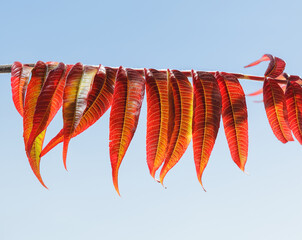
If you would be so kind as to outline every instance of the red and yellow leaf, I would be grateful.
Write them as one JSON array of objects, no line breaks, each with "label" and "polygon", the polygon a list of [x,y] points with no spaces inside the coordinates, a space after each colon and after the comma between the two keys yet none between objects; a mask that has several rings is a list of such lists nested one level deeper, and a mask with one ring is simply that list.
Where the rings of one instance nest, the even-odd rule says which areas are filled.
[{"label": "red and yellow leaf", "polygon": [[14,62],[11,68],[11,82],[12,96],[14,104],[17,110],[21,116],[23,116],[24,108],[24,103],[26,90],[28,83],[29,78],[33,67],[30,67],[19,62]]},{"label": "red and yellow leaf", "polygon": [[[112,68],[100,66],[97,74],[95,75],[92,88],[89,94],[87,101],[87,106],[80,121],[73,134],[72,137],[74,137],[81,133],[95,123],[109,108],[111,106],[114,88],[115,78],[116,71]],[[47,145],[42,151],[41,156],[43,156],[49,151],[64,140],[64,133],[63,128]]]},{"label": "red and yellow leaf", "polygon": [[80,63],[76,63],[71,69],[67,77],[66,84],[64,91],[63,98],[63,120],[64,124],[63,129],[64,134],[63,147],[63,163],[66,170],[66,161],[68,146],[69,142],[73,135],[75,130],[79,123],[86,108],[88,95],[91,89],[94,77],[96,75],[98,68],[91,66],[84,66]]},{"label": "red and yellow leaf", "polygon": [[286,102],[284,92],[277,82],[272,79],[267,78],[264,82],[263,87],[263,99],[268,120],[271,127],[275,136],[283,143],[290,141],[294,141],[291,134],[291,130],[288,124],[288,115],[286,107]]},{"label": "red and yellow leaf", "polygon": [[254,66],[264,61],[270,61],[270,62],[266,71],[265,74],[266,77],[276,78],[282,74],[285,68],[286,64],[283,60],[277,57],[275,57],[270,54],[265,54],[258,60],[246,66],[245,67],[245,68],[249,67]]},{"label": "red and yellow leaf", "polygon": [[47,66],[44,62],[38,61],[32,71],[32,76],[27,89],[24,106],[23,127],[24,130],[23,135],[26,151],[29,161],[30,165],[34,173],[42,185],[46,187],[41,177],[40,172],[40,153],[42,149],[43,140],[44,140],[45,131],[39,135],[36,141],[35,140],[31,149],[27,150],[28,141],[30,134],[32,130],[34,113],[37,102],[38,97],[40,93],[45,80],[46,75],[47,71]]},{"label": "red and yellow leaf", "polygon": [[60,63],[56,68],[50,71],[42,87],[40,95],[38,97],[36,106],[33,118],[33,124],[30,136],[27,145],[27,152],[31,149],[33,143],[37,136],[48,127],[49,124],[52,120],[62,104],[64,87],[65,87],[65,79],[64,77],[66,68],[64,63]]},{"label": "red and yellow leaf", "polygon": [[146,83],[147,105],[147,127],[146,142],[147,158],[147,162],[151,176],[155,179],[155,174],[158,169],[162,164],[165,159],[165,155],[168,142],[168,125],[169,111],[168,96],[167,79],[166,74],[158,71],[154,69],[145,70]]},{"label": "red and yellow leaf", "polygon": [[180,159],[185,152],[191,140],[192,134],[193,101],[193,90],[191,85],[188,79],[184,74],[177,70],[167,71],[168,85],[169,107],[168,136],[168,146],[165,158],[165,161],[160,173],[160,181],[163,185],[163,181],[167,173]]},{"label": "red and yellow leaf", "polygon": [[289,125],[295,137],[299,142],[301,145],[302,143],[302,89],[300,85],[295,82],[290,82],[289,80],[286,90],[285,95],[286,103],[288,114],[288,119]]},{"label": "red and yellow leaf", "polygon": [[215,78],[212,74],[204,72],[196,72],[192,70],[193,85],[194,89],[193,114],[193,142],[194,158],[198,180],[202,186],[202,175],[210,157],[213,148],[215,143],[220,124],[221,111],[222,105],[222,99],[219,88],[218,84]]},{"label": "red and yellow leaf", "polygon": [[222,116],[225,133],[231,155],[233,160],[242,171],[244,171],[245,165],[247,160],[248,150],[248,128],[247,109],[244,91],[243,90],[237,78],[231,75],[222,75],[216,72],[216,79],[217,79],[222,97]]},{"label": "red and yellow leaf", "polygon": [[109,141],[110,157],[112,169],[113,184],[118,194],[119,194],[118,181],[118,170],[134,134],[137,126],[145,89],[145,80],[141,74],[131,69],[120,67],[117,73],[112,105],[110,116],[109,133]]}]

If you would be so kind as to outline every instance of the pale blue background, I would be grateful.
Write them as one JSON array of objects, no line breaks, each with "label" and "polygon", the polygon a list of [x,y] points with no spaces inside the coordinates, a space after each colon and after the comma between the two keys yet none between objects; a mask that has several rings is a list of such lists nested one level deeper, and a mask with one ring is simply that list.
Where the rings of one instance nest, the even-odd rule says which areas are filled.
[{"label": "pale blue background", "polygon": [[[262,103],[253,103],[262,97],[248,98],[250,146],[246,169],[249,175],[242,173],[231,160],[224,133],[221,129],[203,180],[207,193],[203,191],[196,178],[191,145],[177,166],[167,174],[165,183],[168,188],[164,189],[149,176],[145,158],[146,104],[143,105],[138,128],[120,169],[119,181],[122,198],[118,197],[112,185],[108,146],[108,112],[96,124],[81,135],[71,141],[68,157],[69,173],[64,170],[61,156],[62,146],[58,147],[42,159],[41,171],[49,190],[45,190],[34,177],[25,155],[22,136],[22,120],[14,108],[11,98],[9,74],[1,74],[0,78],[1,100],[0,135],[1,149],[0,172],[0,240],[110,239],[198,239],[265,240],[302,239],[302,147],[296,142],[283,145],[272,135]],[[302,1],[265,1],[261,0],[247,1],[93,1],[1,1],[0,12],[1,27],[0,48],[0,64],[9,64],[16,60],[26,63],[39,61],[63,61],[71,64],[80,61],[86,64],[103,64],[107,66],[143,67],[240,72],[259,75],[264,74],[266,63],[250,69],[241,68],[268,52],[287,60],[287,72],[302,75],[302,54],[301,41]],[[60,130],[62,121],[60,112],[48,130],[46,142]],[[261,83],[241,81],[246,93],[261,89]]]}]

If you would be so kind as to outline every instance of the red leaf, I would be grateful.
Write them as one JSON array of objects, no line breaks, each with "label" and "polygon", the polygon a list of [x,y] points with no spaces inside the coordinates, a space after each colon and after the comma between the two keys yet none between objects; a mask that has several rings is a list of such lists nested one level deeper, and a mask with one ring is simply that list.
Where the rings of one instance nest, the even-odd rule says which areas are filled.
[{"label": "red leaf", "polygon": [[112,169],[113,184],[118,194],[119,194],[118,181],[118,170],[131,141],[136,129],[138,121],[145,90],[145,80],[142,75],[134,70],[120,67],[117,73],[115,89],[114,90],[112,107],[110,115],[109,136],[109,141],[110,157]]},{"label": "red leaf", "polygon": [[286,63],[281,59],[277,57],[275,57],[270,54],[265,54],[258,60],[246,66],[244,68],[254,66],[258,64],[263,61],[270,61],[270,62],[266,71],[265,74],[266,77],[276,78],[283,73],[284,69],[285,69]]},{"label": "red leaf", "polygon": [[[108,67],[104,68],[101,65],[94,79],[92,88],[89,94],[87,101],[87,106],[80,121],[73,134],[72,137],[74,137],[81,133],[85,130],[91,126],[105,113],[111,105],[114,88],[115,77],[115,73],[116,73],[114,69]],[[41,156],[43,156],[49,151],[64,140],[64,134],[63,129],[47,144],[47,145],[42,151]]]},{"label": "red leaf", "polygon": [[38,61],[32,71],[32,76],[28,86],[25,98],[24,110],[23,123],[23,127],[24,131],[23,134],[26,152],[29,160],[30,165],[34,173],[42,185],[46,187],[41,177],[40,172],[40,158],[39,156],[41,151],[45,133],[45,131],[40,135],[34,143],[31,149],[27,150],[28,141],[30,134],[32,130],[34,113],[37,102],[38,97],[40,93],[45,80],[45,78],[47,71],[47,66],[44,62]]},{"label": "red leaf", "polygon": [[210,157],[217,135],[220,124],[221,111],[222,99],[219,88],[218,84],[215,78],[212,74],[204,72],[196,72],[192,70],[193,85],[194,89],[193,132],[193,142],[194,158],[198,180],[202,184],[202,175]]},{"label": "red leaf", "polygon": [[272,79],[265,79],[263,87],[263,99],[268,120],[275,136],[283,143],[285,143],[289,141],[293,141],[292,134],[291,136],[291,131],[288,124],[288,115],[286,107],[286,102],[284,92],[277,82]]},{"label": "red leaf", "polygon": [[65,170],[66,168],[66,161],[68,146],[69,142],[73,135],[75,130],[79,123],[86,108],[88,95],[91,89],[94,77],[96,74],[98,69],[96,67],[88,66],[84,66],[80,63],[76,63],[71,69],[67,77],[66,84],[64,91],[63,98],[63,120],[64,124],[63,129],[64,134],[63,147],[63,159]]},{"label": "red leaf", "polygon": [[19,62],[14,62],[11,68],[11,82],[12,96],[14,104],[17,110],[21,116],[23,116],[25,95],[26,90],[31,71],[32,71],[33,67],[30,67]]},{"label": "red leaf", "polygon": [[301,145],[302,143],[302,90],[300,85],[295,82],[288,82],[288,83],[285,94],[287,110],[288,112],[288,117],[289,125],[295,137],[299,142]]},{"label": "red leaf", "polygon": [[50,71],[41,90],[41,92],[38,97],[36,106],[33,118],[33,124],[30,136],[28,141],[27,148],[28,152],[31,148],[33,143],[36,138],[42,131],[46,129],[61,106],[63,98],[63,93],[66,79],[64,78],[65,72],[65,63],[60,63],[56,68]]},{"label": "red leaf", "polygon": [[155,179],[155,174],[158,169],[162,164],[164,160],[167,146],[168,142],[168,125],[169,111],[168,96],[167,79],[166,74],[158,71],[154,69],[145,69],[146,83],[147,105],[147,133],[146,142],[147,158],[147,162],[151,176]]},{"label": "red leaf", "polygon": [[193,92],[192,87],[186,76],[178,70],[168,70],[167,73],[168,83],[169,105],[168,140],[168,147],[165,158],[165,162],[161,170],[160,175],[160,182],[162,183],[167,173],[180,159],[186,150],[191,140],[192,134],[193,103]]},{"label": "red leaf", "polygon": [[221,75],[217,72],[215,78],[217,79],[222,97],[222,116],[224,127],[225,132],[231,155],[233,160],[242,171],[244,171],[245,165],[247,160],[248,150],[248,129],[247,110],[244,92],[237,78],[231,75]]}]

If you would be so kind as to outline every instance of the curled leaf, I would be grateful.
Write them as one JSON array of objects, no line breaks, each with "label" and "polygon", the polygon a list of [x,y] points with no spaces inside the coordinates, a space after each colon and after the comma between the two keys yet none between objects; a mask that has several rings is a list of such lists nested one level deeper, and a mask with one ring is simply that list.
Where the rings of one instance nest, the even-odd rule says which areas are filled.
[{"label": "curled leaf", "polygon": [[154,69],[145,70],[146,83],[147,105],[147,129],[146,142],[147,158],[147,162],[151,176],[155,179],[155,174],[158,169],[162,164],[164,160],[167,146],[168,142],[168,123],[169,113],[168,96],[167,79],[166,74],[158,71]]},{"label": "curled leaf", "polygon": [[222,116],[225,133],[230,151],[233,160],[242,171],[244,171],[248,153],[248,130],[247,109],[244,91],[243,90],[237,78],[231,75],[222,75],[216,72],[216,79],[217,79],[222,97]]},{"label": "curled leaf", "polygon": [[245,67],[245,68],[249,67],[254,66],[264,61],[270,61],[270,62],[267,69],[265,73],[265,77],[267,77],[276,78],[282,74],[285,68],[286,64],[283,60],[277,57],[275,57],[270,54],[264,54],[260,59],[246,66]]},{"label": "curled leaf", "polygon": [[145,80],[141,74],[131,69],[120,67],[117,73],[112,105],[110,116],[109,133],[109,143],[110,157],[112,169],[113,184],[118,194],[119,194],[118,181],[118,170],[131,141],[136,130],[145,89]]},{"label": "curled leaf", "polygon": [[162,183],[167,173],[180,159],[185,152],[191,140],[192,134],[193,101],[193,90],[191,85],[187,78],[184,74],[177,70],[167,71],[168,85],[169,107],[168,137],[168,146],[165,158],[165,161],[160,173],[160,182]]},{"label": "curled leaf", "polygon": [[263,99],[268,120],[273,132],[277,139],[283,143],[290,141],[294,141],[291,134],[291,130],[288,123],[288,115],[286,107],[286,102],[284,92],[277,82],[272,79],[267,78],[264,82],[263,87]]},{"label": "curled leaf", "polygon": [[210,157],[213,148],[215,143],[220,124],[221,111],[222,105],[222,99],[219,88],[218,84],[213,74],[208,73],[204,72],[197,72],[192,70],[193,85],[194,89],[193,128],[193,142],[194,158],[198,180],[202,184],[202,175]]},{"label": "curled leaf", "polygon": [[33,68],[16,61],[17,62],[14,62],[11,68],[11,82],[12,96],[14,104],[17,110],[21,116],[23,116],[25,95],[30,75]]}]

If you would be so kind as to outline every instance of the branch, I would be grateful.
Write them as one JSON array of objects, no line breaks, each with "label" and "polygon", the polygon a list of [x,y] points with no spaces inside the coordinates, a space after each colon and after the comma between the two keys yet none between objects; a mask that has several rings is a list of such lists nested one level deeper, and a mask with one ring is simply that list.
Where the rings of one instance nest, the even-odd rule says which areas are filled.
[{"label": "branch", "polygon": [[[237,73],[233,73],[221,72],[222,74],[231,75],[232,75],[239,79],[251,80],[258,81],[264,81],[265,77],[259,76],[248,75]],[[0,65],[0,74],[3,73],[11,73],[11,69],[12,65],[10,64],[6,64],[8,65]],[[191,70],[182,70],[179,72],[181,72],[187,77],[192,77]],[[286,79],[275,79],[278,83],[284,84],[288,83]],[[144,69],[142,68],[133,68],[133,70],[137,71],[141,74],[144,75]],[[31,64],[25,64],[32,67],[36,66],[35,65],[34,63],[29,63]],[[214,74],[217,72],[215,71],[204,71],[213,74]],[[164,69],[159,70],[157,71],[164,72],[164,73],[168,70]],[[117,71],[118,69],[118,67],[113,67],[111,68]],[[302,85],[302,81],[301,80],[296,82],[299,84]]]}]

